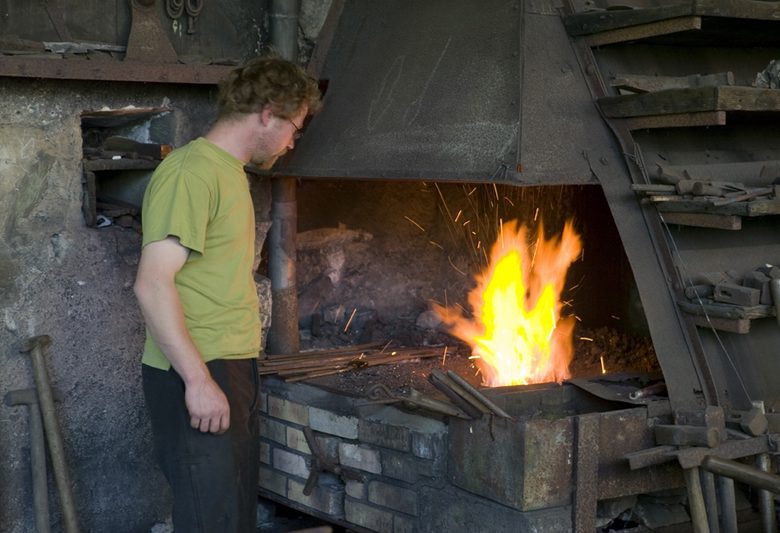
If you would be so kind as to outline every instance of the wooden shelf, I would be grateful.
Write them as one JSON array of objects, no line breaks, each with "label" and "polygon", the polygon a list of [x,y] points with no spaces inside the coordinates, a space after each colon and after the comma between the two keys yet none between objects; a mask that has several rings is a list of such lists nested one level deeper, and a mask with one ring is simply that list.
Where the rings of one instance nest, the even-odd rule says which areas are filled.
[{"label": "wooden shelf", "polygon": [[715,0],[694,0],[666,6],[650,6],[632,9],[606,9],[582,12],[565,16],[563,22],[570,36],[586,38],[589,45],[594,47],[623,42],[648,39],[663,43],[698,44],[727,44],[739,46],[747,46],[780,44],[780,34],[777,23],[780,19],[780,3],[749,0],[730,0],[726,2]]},{"label": "wooden shelf", "polygon": [[629,128],[634,129],[664,127],[686,127],[720,125],[726,124],[729,118],[738,115],[743,118],[752,115],[763,120],[768,115],[780,119],[780,90],[738,86],[713,86],[665,90],[635,94],[604,97],[598,99],[598,105],[606,118],[630,119]]},{"label": "wooden shelf", "polygon": [[200,85],[216,85],[235,67],[229,66],[213,65],[156,64],[128,61],[76,59],[30,57],[20,56],[0,56],[0,77],[13,77],[76,80],[187,84]]},{"label": "wooden shelf", "polygon": [[94,172],[103,171],[134,170],[154,170],[161,162],[157,160],[123,158],[121,159],[85,159],[83,162],[85,170]]}]

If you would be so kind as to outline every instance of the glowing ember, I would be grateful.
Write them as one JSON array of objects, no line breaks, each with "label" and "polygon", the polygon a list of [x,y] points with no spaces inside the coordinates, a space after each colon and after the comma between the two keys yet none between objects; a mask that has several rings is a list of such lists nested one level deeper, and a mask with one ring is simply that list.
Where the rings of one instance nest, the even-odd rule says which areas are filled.
[{"label": "glowing ember", "polygon": [[490,263],[485,272],[476,277],[477,286],[469,295],[469,304],[474,318],[466,318],[458,308],[433,307],[454,335],[469,343],[487,386],[499,386],[537,383],[553,381],[559,382],[571,376],[568,368],[573,355],[572,336],[574,321],[573,317],[560,318],[560,296],[569,266],[581,253],[581,239],[574,231],[572,222],[567,222],[559,238],[545,239],[543,227],[539,225],[538,238],[534,248],[528,246],[526,228],[512,221],[503,225],[502,232],[492,249]]}]

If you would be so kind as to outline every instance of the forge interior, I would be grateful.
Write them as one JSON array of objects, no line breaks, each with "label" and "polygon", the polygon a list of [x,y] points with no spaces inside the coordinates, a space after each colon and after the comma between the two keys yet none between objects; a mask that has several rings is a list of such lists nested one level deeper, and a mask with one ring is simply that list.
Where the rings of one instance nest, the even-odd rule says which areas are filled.
[{"label": "forge interior", "polygon": [[[605,373],[659,373],[631,271],[611,215],[599,186],[516,187],[496,184],[389,181],[307,180],[298,189],[299,214],[298,259],[299,321],[303,350],[334,348],[345,344],[388,343],[398,346],[447,346],[453,365],[479,385],[482,381],[468,359],[470,347],[451,334],[431,310],[431,304],[462,307],[469,314],[468,294],[489,262],[490,251],[504,222],[518,220],[535,236],[542,221],[547,239],[560,234],[567,219],[571,219],[583,242],[583,250],[568,271],[561,299],[564,304],[561,316],[575,315],[574,356],[570,367],[573,377],[591,377]],[[390,373],[394,386],[424,386],[425,371],[412,365],[398,365]],[[354,374],[341,375],[339,385],[357,387],[367,378]],[[386,369],[370,373],[387,377]]]}]

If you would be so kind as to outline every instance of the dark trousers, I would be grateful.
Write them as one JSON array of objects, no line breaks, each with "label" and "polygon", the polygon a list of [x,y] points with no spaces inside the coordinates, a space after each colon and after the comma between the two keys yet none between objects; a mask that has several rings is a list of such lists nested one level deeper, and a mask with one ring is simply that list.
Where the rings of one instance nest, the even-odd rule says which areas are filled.
[{"label": "dark trousers", "polygon": [[156,456],[159,464],[172,489],[173,499],[173,522],[176,533],[254,533],[256,529],[256,513],[259,461],[259,380],[256,359],[239,360],[217,360],[207,363],[212,376],[227,396],[230,407],[230,428],[222,435],[201,432],[190,427],[190,417],[184,402],[184,384],[174,369],[165,372],[142,364],[143,387],[147,408],[150,415]]}]

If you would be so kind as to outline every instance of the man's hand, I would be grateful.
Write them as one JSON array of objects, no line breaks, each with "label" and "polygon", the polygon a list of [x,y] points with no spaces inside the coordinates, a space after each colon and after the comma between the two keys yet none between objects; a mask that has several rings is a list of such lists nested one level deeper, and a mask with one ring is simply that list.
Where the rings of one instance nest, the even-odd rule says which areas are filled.
[{"label": "man's hand", "polygon": [[204,433],[209,432],[216,434],[222,434],[228,429],[230,420],[230,407],[225,395],[219,386],[210,376],[193,384],[186,385],[185,392],[185,403],[191,417],[191,427]]}]

